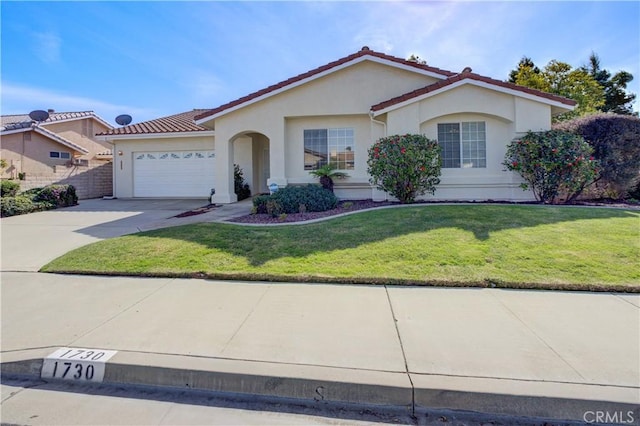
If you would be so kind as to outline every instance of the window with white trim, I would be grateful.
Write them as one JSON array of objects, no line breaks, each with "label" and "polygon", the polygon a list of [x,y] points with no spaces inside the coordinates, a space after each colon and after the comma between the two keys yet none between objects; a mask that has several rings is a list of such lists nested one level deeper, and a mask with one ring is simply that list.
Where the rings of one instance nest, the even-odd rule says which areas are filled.
[{"label": "window with white trim", "polygon": [[52,151],[48,154],[50,158],[69,159],[71,158],[71,154],[68,152],[64,152]]},{"label": "window with white trim", "polygon": [[486,168],[486,123],[478,120],[477,122],[443,123],[438,123],[438,142],[441,147],[442,163],[442,168]]},{"label": "window with white trim", "polygon": [[304,141],[304,170],[314,170],[329,163],[335,164],[339,170],[354,170],[354,128],[330,128],[328,129],[305,129],[303,133]]}]

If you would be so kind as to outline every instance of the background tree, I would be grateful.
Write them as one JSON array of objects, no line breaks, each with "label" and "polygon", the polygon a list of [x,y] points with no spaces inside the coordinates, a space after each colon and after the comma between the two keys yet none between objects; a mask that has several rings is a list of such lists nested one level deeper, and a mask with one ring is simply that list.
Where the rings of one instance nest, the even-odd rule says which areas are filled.
[{"label": "background tree", "polygon": [[[540,70],[534,63],[531,58],[524,56],[518,64],[518,67],[510,72],[508,81],[515,84],[519,84],[518,81],[527,81],[531,83],[527,84],[521,84],[527,87],[538,88],[534,86],[543,86],[543,81],[540,75]],[[542,88],[538,89],[542,91]]]},{"label": "background tree", "polygon": [[632,105],[637,96],[626,91],[628,85],[633,79],[633,75],[625,71],[620,71],[613,75],[607,70],[600,67],[600,59],[596,53],[592,52],[589,58],[588,65],[580,68],[590,75],[603,87],[605,96],[605,104],[599,109],[604,112],[609,112],[626,115],[634,115]]},{"label": "background tree", "polygon": [[553,60],[546,65],[543,70],[539,70],[530,59],[525,57],[520,62],[518,68],[510,73],[510,80],[516,84],[569,98],[576,101],[577,105],[574,111],[554,117],[554,121],[561,121],[587,114],[596,112],[605,104],[605,95],[603,87],[585,69],[573,69],[569,64]]}]

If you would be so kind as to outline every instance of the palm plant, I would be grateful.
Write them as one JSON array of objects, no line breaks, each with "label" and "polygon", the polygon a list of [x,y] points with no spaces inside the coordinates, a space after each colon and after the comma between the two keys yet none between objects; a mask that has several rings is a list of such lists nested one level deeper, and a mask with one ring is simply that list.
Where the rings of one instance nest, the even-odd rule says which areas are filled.
[{"label": "palm plant", "polygon": [[322,187],[332,192],[333,190],[334,183],[333,179],[342,179],[350,176],[346,173],[337,171],[338,167],[336,163],[329,163],[309,172],[313,176],[319,178],[320,183]]}]

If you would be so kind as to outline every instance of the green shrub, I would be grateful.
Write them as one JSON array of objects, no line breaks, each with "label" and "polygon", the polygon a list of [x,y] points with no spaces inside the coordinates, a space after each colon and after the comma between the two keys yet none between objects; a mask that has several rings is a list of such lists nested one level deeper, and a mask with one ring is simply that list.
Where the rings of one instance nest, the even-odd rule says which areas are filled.
[{"label": "green shrub", "polygon": [[569,131],[582,136],[593,149],[593,157],[599,161],[601,167],[598,185],[606,191],[613,189],[618,190],[623,194],[631,190],[640,172],[640,122],[640,118],[634,116],[600,113],[592,115],[581,117],[554,125],[554,129]]},{"label": "green shrub", "polygon": [[510,143],[507,147],[504,164],[508,170],[518,172],[525,181],[521,186],[525,190],[531,189],[537,200],[543,203],[556,203],[559,198],[564,198],[565,203],[575,200],[587,186],[594,182],[598,175],[598,163],[592,155],[593,150],[582,137],[565,131],[553,130],[542,132],[529,132],[521,138]]},{"label": "green shrub", "polygon": [[0,193],[2,197],[14,197],[18,192],[20,187],[20,183],[12,180],[2,180],[0,184]]},{"label": "green shrub", "polygon": [[76,205],[78,201],[74,186],[70,185],[51,185],[43,188],[33,188],[15,196],[3,196],[1,202],[1,213],[2,217],[18,215],[64,207]]},{"label": "green shrub", "polygon": [[273,199],[269,199],[266,203],[266,211],[271,217],[275,217],[279,216],[284,213],[282,212],[284,211],[282,206],[277,200]]},{"label": "green shrub", "polygon": [[51,204],[46,202],[34,202],[30,197],[22,195],[18,195],[14,197],[4,197],[0,200],[1,206],[1,216],[5,217],[18,215],[47,210],[48,210],[56,207]]},{"label": "green shrub", "polygon": [[283,213],[299,213],[301,204],[306,206],[306,212],[320,212],[330,210],[337,206],[338,200],[336,196],[330,191],[325,189],[321,186],[316,184],[309,184],[305,186],[289,186],[280,189],[270,196],[282,205]]},{"label": "green shrub", "polygon": [[629,189],[627,194],[627,198],[638,200],[640,200],[640,178],[638,178],[635,183],[631,187],[631,189]]},{"label": "green shrub", "polygon": [[75,187],[72,185],[50,185],[41,189],[34,197],[34,201],[39,202],[47,202],[57,207],[64,207],[73,206],[78,204],[78,198],[76,194]]},{"label": "green shrub", "polygon": [[256,213],[261,214],[269,214],[275,217],[283,213],[318,212],[330,210],[336,207],[338,202],[337,198],[331,191],[327,190],[316,184],[309,184],[305,186],[288,186],[280,189],[271,195],[260,195],[253,198],[253,203]]},{"label": "green shrub", "polygon": [[266,214],[267,212],[266,204],[269,199],[270,199],[270,195],[257,195],[259,196],[254,196],[252,201],[253,203],[254,209],[256,214]]},{"label": "green shrub", "polygon": [[242,169],[236,164],[234,164],[234,191],[237,196],[237,200],[240,201],[250,197],[251,193],[249,185],[245,183]]},{"label": "green shrub", "polygon": [[402,203],[412,203],[417,196],[435,192],[435,187],[440,181],[439,177],[441,172],[440,148],[437,142],[419,134],[406,134],[386,137],[379,140],[368,150],[368,172],[371,177],[369,181],[379,189],[387,192],[398,199]]}]

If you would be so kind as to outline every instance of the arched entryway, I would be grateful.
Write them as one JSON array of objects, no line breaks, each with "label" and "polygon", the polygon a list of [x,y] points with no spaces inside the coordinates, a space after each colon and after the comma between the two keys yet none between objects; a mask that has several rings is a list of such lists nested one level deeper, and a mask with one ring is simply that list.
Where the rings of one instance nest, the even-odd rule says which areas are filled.
[{"label": "arched entryway", "polygon": [[245,181],[250,186],[252,195],[269,192],[267,182],[270,176],[270,142],[268,137],[261,133],[253,131],[247,131],[239,134],[232,138],[234,164],[238,164],[242,170],[244,175]]}]

